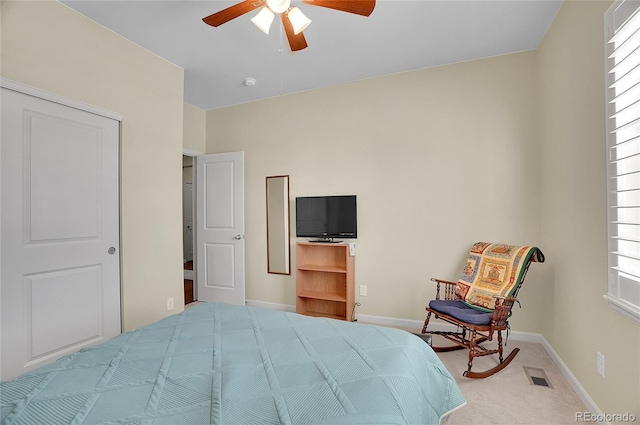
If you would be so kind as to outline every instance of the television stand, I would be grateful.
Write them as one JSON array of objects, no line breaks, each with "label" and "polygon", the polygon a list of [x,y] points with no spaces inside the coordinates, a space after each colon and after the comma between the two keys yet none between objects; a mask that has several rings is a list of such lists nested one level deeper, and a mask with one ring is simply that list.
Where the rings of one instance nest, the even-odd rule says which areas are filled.
[{"label": "television stand", "polygon": [[344,243],[324,243],[296,242],[296,313],[312,316],[320,316],[349,321],[353,321],[354,297],[355,257],[350,255],[349,245]]}]

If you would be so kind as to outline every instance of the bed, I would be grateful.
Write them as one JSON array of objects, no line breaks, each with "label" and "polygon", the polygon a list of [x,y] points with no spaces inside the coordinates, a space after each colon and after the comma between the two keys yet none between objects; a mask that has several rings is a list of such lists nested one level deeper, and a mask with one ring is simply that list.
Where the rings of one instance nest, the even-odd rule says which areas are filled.
[{"label": "bed", "polygon": [[466,403],[452,377],[429,346],[417,336],[401,330],[301,315],[287,312],[217,303],[199,305],[132,332],[128,332],[98,346],[87,348],[10,381],[0,383],[1,424],[96,424],[100,423],[183,424],[438,424],[444,416]]}]

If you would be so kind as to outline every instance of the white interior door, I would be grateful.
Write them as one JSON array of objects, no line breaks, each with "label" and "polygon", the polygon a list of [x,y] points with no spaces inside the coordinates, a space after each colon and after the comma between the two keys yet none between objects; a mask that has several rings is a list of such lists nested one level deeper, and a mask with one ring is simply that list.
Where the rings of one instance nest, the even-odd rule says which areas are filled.
[{"label": "white interior door", "polygon": [[214,301],[245,305],[245,253],[244,230],[244,152],[234,152],[221,154],[201,155],[197,157],[196,181],[197,199],[196,203],[197,283],[199,301],[214,302]]},{"label": "white interior door", "polygon": [[79,348],[106,340],[121,333],[120,312],[118,170],[119,121],[4,88],[1,92],[2,109],[1,150],[1,325],[0,376],[5,380],[54,360]]}]

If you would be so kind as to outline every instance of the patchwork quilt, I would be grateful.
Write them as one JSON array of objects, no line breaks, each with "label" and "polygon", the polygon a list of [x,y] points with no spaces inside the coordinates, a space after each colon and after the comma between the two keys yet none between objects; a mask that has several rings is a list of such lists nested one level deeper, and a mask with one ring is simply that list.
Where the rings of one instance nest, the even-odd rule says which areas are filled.
[{"label": "patchwork quilt", "polygon": [[438,424],[443,416],[466,403],[452,377],[429,346],[416,336],[405,331],[322,318],[314,318],[286,312],[217,303],[199,305],[135,331],[123,334],[101,345],[85,349],[10,381],[0,383],[0,418],[3,424],[259,424]]},{"label": "patchwork quilt", "polygon": [[544,255],[537,247],[527,246],[517,246],[479,242],[472,247],[461,277],[457,283],[456,290],[456,295],[468,305],[488,312],[495,308],[495,296],[512,296],[525,275],[529,262],[544,262]]}]

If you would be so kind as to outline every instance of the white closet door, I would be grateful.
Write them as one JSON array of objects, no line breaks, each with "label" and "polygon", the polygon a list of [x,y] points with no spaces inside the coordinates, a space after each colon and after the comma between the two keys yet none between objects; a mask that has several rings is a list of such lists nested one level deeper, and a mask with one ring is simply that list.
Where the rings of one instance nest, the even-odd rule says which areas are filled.
[{"label": "white closet door", "polygon": [[120,334],[120,296],[118,168],[119,121],[4,88],[1,92],[2,111],[1,150],[1,337],[0,378],[5,380],[55,360],[82,347],[101,342]]}]

